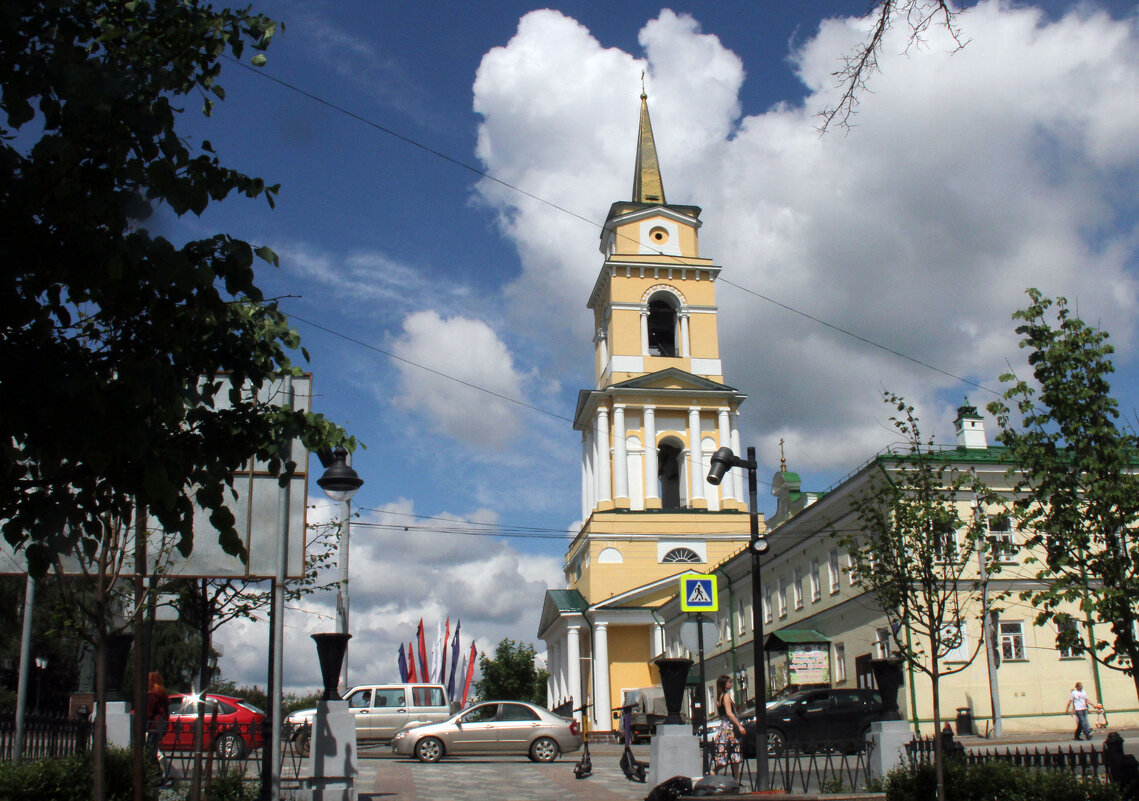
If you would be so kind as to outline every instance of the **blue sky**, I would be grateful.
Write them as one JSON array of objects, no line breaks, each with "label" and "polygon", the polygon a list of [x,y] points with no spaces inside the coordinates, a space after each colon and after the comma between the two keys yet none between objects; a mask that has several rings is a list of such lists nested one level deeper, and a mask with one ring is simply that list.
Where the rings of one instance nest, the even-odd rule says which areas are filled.
[{"label": "blue sky", "polygon": [[[865,32],[865,0],[806,3],[731,2],[667,8],[651,3],[560,3],[542,11],[521,3],[259,2],[254,8],[286,23],[260,75],[227,62],[220,79],[228,95],[208,121],[188,106],[183,133],[212,142],[226,164],[282,185],[277,208],[235,197],[198,218],[156,217],[150,228],[178,240],[224,231],[277,250],[282,267],[261,269],[260,284],[292,316],[312,357],[316,409],[345,424],[366,446],[354,459],[364,480],[352,540],[352,678],[359,681],[392,679],[396,652],[422,616],[429,630],[448,615],[485,650],[505,636],[533,642],[544,589],[558,584],[568,533],[580,524],[580,441],[569,422],[577,392],[593,383],[587,295],[601,265],[598,231],[611,202],[629,197],[643,70],[668,200],[703,207],[702,252],[724,267],[718,294],[725,380],[750,396],[742,413],[743,440],[758,447],[762,479],[779,468],[778,439],[807,488],[821,490],[893,441],[881,389],[900,391],[917,404],[928,429],[950,442],[953,410],[964,394],[984,405],[1005,366],[1021,364],[1010,317],[1029,286],[1078,299],[1080,313],[1105,325],[1119,350],[1117,392],[1129,417],[1134,413],[1139,200],[1139,39],[1133,3],[973,5],[959,19],[967,46],[955,54],[940,30],[907,51],[901,34],[889,39],[852,131],[817,134],[815,113],[836,97],[832,74]],[[320,682],[307,634],[331,628],[331,597],[310,600],[287,616],[287,686],[310,689]],[[239,681],[264,683],[266,628],[236,625],[221,633],[223,673]],[[764,296],[941,369],[936,372],[838,333],[760,297]],[[331,513],[315,483],[313,520]]]}]

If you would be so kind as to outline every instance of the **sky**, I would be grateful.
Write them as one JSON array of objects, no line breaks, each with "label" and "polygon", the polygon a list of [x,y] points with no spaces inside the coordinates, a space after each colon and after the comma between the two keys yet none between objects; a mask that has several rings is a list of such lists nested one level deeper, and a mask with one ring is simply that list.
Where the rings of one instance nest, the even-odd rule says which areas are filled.
[{"label": "sky", "polygon": [[[260,268],[259,283],[292,319],[310,356],[315,409],[344,425],[364,444],[352,461],[365,483],[352,503],[350,683],[396,680],[396,652],[423,619],[430,641],[440,620],[462,621],[463,646],[490,652],[503,637],[535,645],[544,591],[562,586],[561,561],[580,520],[580,435],[570,425],[578,390],[594,386],[589,293],[601,266],[599,231],[611,203],[631,196],[642,73],[668,201],[702,207],[701,252],[723,267],[717,294],[725,382],[745,393],[741,440],[758,448],[761,512],[775,510],[763,484],[779,467],[779,442],[806,490],[823,490],[896,440],[881,393],[902,392],[940,442],[953,442],[952,418],[965,395],[981,408],[999,393],[1001,372],[1025,369],[1011,317],[1030,286],[1070,298],[1082,317],[1108,329],[1117,351],[1114,390],[1128,419],[1135,420],[1139,228],[1139,22],[1134,3],[971,3],[959,16],[963,49],[932,27],[922,43],[909,44],[902,26],[890,33],[851,128],[819,135],[817,114],[838,98],[833,74],[868,31],[865,0],[726,2],[667,7],[643,2],[595,3],[297,2],[266,0],[254,8],[286,23],[260,71],[226,62],[220,80],[227,94],[208,121],[189,102],[180,129],[192,141],[210,140],[225,164],[282,186],[274,210],[261,200],[229,199],[198,217],[157,216],[150,228],[177,241],[224,232],[276,250],[281,266]],[[309,634],[333,629],[333,595],[326,593],[297,603],[286,615],[286,689],[305,693],[321,684]],[[222,673],[237,682],[265,685],[268,627],[236,622],[219,631]],[[313,481],[310,523],[338,515]]]}]

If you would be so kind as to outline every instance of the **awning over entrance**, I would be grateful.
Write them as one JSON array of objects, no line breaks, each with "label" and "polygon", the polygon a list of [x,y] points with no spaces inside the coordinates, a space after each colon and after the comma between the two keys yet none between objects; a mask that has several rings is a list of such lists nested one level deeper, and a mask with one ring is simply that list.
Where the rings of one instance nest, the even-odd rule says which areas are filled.
[{"label": "awning over entrance", "polygon": [[767,636],[765,640],[765,648],[777,648],[782,645],[810,643],[829,643],[831,639],[814,630],[792,629],[782,629]]}]

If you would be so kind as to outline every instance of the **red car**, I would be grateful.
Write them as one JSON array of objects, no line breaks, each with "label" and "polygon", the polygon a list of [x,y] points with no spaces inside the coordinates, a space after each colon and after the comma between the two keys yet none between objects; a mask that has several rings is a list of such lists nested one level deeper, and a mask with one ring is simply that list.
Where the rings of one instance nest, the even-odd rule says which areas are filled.
[{"label": "red car", "polygon": [[162,752],[193,750],[195,724],[200,710],[203,716],[203,744],[205,749],[214,748],[218,757],[226,759],[242,759],[252,750],[259,748],[264,744],[264,722],[267,716],[265,712],[238,698],[212,694],[201,696],[194,694],[171,694],[169,727],[159,746]]}]

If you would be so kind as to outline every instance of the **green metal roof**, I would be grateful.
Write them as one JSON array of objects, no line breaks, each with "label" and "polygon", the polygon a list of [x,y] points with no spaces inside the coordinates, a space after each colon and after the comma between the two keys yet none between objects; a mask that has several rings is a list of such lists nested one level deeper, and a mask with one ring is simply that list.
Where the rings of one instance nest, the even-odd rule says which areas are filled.
[{"label": "green metal roof", "polygon": [[548,590],[547,594],[550,599],[556,606],[559,611],[566,612],[582,612],[588,608],[588,603],[581,593],[577,590],[563,590]]},{"label": "green metal roof", "polygon": [[815,643],[830,642],[829,638],[814,630],[782,629],[769,635],[767,639],[769,644],[772,639],[776,639],[786,644],[799,643]]}]

